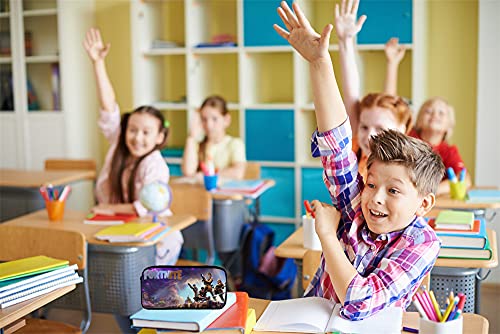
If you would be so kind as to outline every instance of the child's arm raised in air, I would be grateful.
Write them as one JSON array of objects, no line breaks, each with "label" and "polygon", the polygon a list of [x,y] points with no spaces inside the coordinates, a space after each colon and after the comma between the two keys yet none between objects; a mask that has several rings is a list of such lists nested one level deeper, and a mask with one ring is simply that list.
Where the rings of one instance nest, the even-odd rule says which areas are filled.
[{"label": "child's arm raised in air", "polygon": [[366,19],[366,15],[362,15],[356,22],[356,18],[359,2],[358,0],[350,0],[346,5],[346,0],[342,0],[340,9],[338,3],[335,7],[335,26],[338,39],[342,80],[343,96],[346,109],[349,116],[353,132],[356,134],[359,122],[358,109],[358,104],[360,100],[360,78],[355,58],[355,37],[362,27]]},{"label": "child's arm raised in air", "polygon": [[347,116],[334,74],[333,67],[328,50],[330,34],[332,30],[332,25],[330,24],[325,27],[321,35],[314,30],[296,2],[293,3],[293,13],[285,1],[283,1],[278,9],[278,13],[282,20],[287,30],[286,30],[275,24],[274,28],[283,38],[287,40],[302,57],[307,60],[309,64],[317,123],[319,132],[323,132],[337,127],[345,121]]},{"label": "child's arm raised in air", "polygon": [[189,131],[188,136],[186,140],[181,166],[182,172],[184,176],[193,177],[197,172],[199,163],[198,158],[198,139],[203,135],[203,131],[200,116],[198,112],[195,112],[192,117]]},{"label": "child's arm raised in air", "polygon": [[108,53],[110,48],[110,43],[104,45],[99,30],[92,27],[87,33],[83,44],[88,55],[92,61],[97,85],[97,90],[101,109],[108,112],[112,112],[115,108],[116,100],[115,93],[107,73],[104,60]]},{"label": "child's arm raised in air", "polygon": [[385,53],[387,61],[386,74],[384,86],[384,93],[392,95],[397,95],[398,69],[400,63],[404,57],[406,49],[404,46],[399,44],[398,38],[391,38],[385,45]]}]

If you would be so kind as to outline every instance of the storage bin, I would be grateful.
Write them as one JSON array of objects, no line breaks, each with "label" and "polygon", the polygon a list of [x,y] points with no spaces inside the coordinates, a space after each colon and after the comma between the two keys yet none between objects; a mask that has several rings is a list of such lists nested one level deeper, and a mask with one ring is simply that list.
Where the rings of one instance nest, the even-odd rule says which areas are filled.
[{"label": "storage bin", "polygon": [[238,250],[239,248],[241,230],[245,222],[246,218],[247,206],[244,200],[213,200],[213,226],[214,232],[215,250],[218,252],[232,252]]},{"label": "storage bin", "polygon": [[476,289],[480,282],[478,274],[480,269],[474,268],[462,268],[440,267],[434,267],[431,272],[431,280],[430,287],[434,293],[438,303],[442,306],[446,304],[446,299],[452,290],[455,296],[462,291],[467,297],[463,311],[469,313],[475,313],[476,307],[475,303],[476,301]]}]

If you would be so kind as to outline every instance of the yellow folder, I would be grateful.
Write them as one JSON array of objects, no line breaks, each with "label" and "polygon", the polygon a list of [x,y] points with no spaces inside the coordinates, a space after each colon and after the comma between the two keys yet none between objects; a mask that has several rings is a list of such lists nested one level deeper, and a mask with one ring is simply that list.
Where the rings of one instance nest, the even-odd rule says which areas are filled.
[{"label": "yellow folder", "polygon": [[27,276],[52,270],[68,265],[70,261],[64,260],[56,259],[41,255],[7,262],[3,263],[0,263],[0,281]]}]

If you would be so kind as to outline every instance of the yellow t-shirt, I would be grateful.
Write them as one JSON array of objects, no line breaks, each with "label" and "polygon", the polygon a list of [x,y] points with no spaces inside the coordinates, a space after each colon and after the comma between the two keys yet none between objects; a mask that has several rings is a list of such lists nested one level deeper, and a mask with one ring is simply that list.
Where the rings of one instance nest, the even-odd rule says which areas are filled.
[{"label": "yellow t-shirt", "polygon": [[246,162],[245,146],[243,142],[240,138],[233,137],[226,135],[221,142],[216,144],[207,146],[206,156],[209,156],[213,159],[215,167],[220,170],[239,162]]}]

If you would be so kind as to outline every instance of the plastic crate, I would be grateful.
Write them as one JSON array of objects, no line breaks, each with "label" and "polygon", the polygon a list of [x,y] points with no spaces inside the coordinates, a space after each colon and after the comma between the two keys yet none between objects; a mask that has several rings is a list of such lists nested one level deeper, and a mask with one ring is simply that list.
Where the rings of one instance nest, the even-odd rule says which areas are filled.
[{"label": "plastic crate", "polygon": [[[155,246],[139,247],[131,247],[104,245],[88,245],[88,270],[89,286],[91,301],[91,308],[93,312],[97,312],[110,313],[127,316],[136,312],[141,308],[140,277],[143,269],[149,266],[155,265]],[[67,294],[50,305],[56,307],[61,307],[73,309],[83,309],[83,284],[79,284],[74,292]]]},{"label": "plastic crate", "polygon": [[478,274],[480,269],[474,268],[461,268],[439,267],[434,267],[431,272],[431,281],[430,286],[436,297],[438,303],[442,306],[446,304],[446,300],[451,290],[455,295],[461,292],[467,295],[466,302],[464,308],[464,312],[470,313],[474,313],[476,309],[476,287],[480,282]]}]

